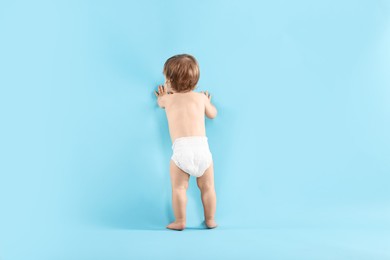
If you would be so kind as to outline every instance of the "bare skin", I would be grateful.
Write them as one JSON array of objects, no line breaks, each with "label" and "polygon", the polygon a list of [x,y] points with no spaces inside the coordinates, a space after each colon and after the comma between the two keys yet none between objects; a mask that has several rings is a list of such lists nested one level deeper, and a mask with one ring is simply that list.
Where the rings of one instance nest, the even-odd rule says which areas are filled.
[{"label": "bare skin", "polygon": [[[217,109],[211,103],[211,95],[207,92],[197,92],[191,91],[183,93],[176,92],[170,88],[169,81],[166,80],[165,85],[158,86],[158,92],[155,92],[157,98],[158,105],[166,111],[172,144],[178,137],[193,136],[206,136],[205,123],[205,116],[211,119],[216,117],[217,113]],[[170,159],[170,172],[172,188],[172,204],[175,217],[175,221],[169,224],[166,228],[174,230],[181,230],[185,229],[186,223],[186,209],[187,197],[186,193],[188,186],[190,175],[178,168],[174,162]],[[214,172],[213,162],[201,177],[197,177],[197,184],[201,192],[201,197],[204,210],[205,223],[208,228],[214,228],[218,226],[214,219],[216,208],[216,194],[214,184]]]}]

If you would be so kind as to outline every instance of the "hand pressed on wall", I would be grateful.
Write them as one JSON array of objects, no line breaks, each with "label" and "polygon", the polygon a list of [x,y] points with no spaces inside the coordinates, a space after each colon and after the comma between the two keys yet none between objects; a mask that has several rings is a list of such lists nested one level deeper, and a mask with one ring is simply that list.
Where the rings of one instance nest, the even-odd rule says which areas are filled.
[{"label": "hand pressed on wall", "polygon": [[158,87],[158,91],[155,90],[154,92],[157,98],[157,102],[159,106],[160,107],[164,109],[165,107],[165,105],[164,104],[166,95],[168,95],[167,90],[167,88],[163,85],[159,85]]}]

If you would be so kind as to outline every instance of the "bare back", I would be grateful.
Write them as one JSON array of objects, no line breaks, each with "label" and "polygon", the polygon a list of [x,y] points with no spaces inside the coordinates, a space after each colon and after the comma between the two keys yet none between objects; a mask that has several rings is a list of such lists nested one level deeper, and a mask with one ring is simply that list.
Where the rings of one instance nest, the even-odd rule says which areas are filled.
[{"label": "bare back", "polygon": [[206,136],[205,123],[205,101],[204,94],[199,93],[197,92],[191,91],[186,93],[175,93],[167,95],[165,106],[166,113],[169,126],[169,130],[172,142],[173,143],[176,138],[187,136]]}]

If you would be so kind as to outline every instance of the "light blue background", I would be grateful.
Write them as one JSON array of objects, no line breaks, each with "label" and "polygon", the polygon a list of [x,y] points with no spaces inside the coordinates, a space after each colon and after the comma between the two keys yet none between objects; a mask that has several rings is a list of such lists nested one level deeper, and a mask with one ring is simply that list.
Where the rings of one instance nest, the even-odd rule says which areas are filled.
[{"label": "light blue background", "polygon": [[[390,133],[390,1],[303,1],[150,1],[0,1],[0,120],[0,259],[183,259],[217,259],[327,259],[390,259]],[[217,119],[205,121],[215,167],[218,230],[202,230],[203,211],[195,179],[191,178],[187,206],[187,230],[178,233],[164,229],[172,219],[169,161],[172,152],[165,112],[157,107],[153,90],[163,82],[162,68],[166,59],[178,53],[190,53],[198,59],[201,72],[198,90],[210,90],[219,113]]]}]

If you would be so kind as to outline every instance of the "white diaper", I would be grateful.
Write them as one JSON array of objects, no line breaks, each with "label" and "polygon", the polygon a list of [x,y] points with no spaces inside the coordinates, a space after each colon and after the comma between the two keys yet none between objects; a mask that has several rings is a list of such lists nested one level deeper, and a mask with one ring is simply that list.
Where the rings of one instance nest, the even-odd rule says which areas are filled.
[{"label": "white diaper", "polygon": [[185,172],[193,176],[197,177],[201,177],[204,173],[207,168],[211,165],[212,161],[212,155],[209,148],[207,136],[189,136],[187,137],[180,137],[175,140],[172,146],[173,153],[171,158],[176,165]]}]

